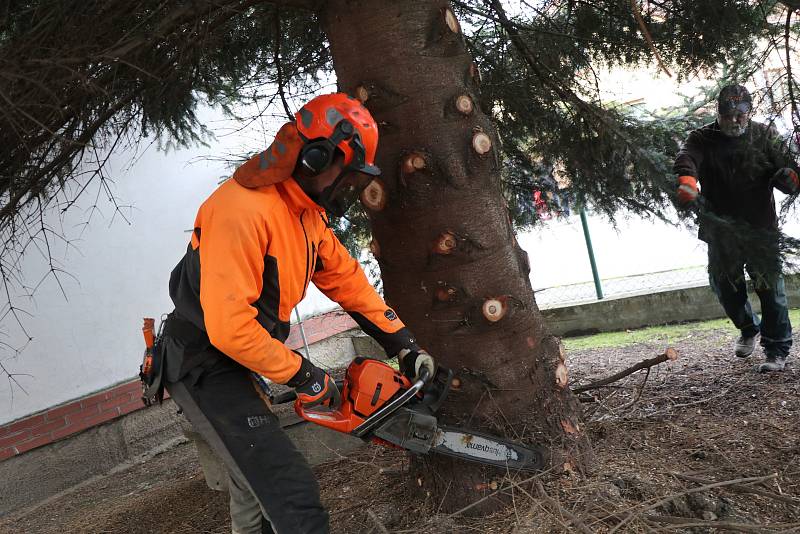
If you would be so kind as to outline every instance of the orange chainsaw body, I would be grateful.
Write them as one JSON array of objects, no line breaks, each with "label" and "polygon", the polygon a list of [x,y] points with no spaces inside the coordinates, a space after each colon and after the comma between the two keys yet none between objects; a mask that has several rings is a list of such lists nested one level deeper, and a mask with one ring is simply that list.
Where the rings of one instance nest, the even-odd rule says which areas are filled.
[{"label": "orange chainsaw body", "polygon": [[342,390],[342,402],[340,408],[336,410],[317,408],[305,409],[299,401],[295,401],[294,408],[297,414],[305,420],[342,432],[349,433],[360,425],[370,416],[399,394],[410,388],[411,382],[403,375],[382,361],[360,357],[353,360],[347,369]]},{"label": "orange chainsaw body", "polygon": [[[295,399],[294,408],[298,415],[307,421],[384,446],[398,448],[416,454],[436,453],[498,467],[506,472],[510,469],[539,470],[545,466],[546,450],[539,446],[529,447],[491,435],[454,427],[440,426],[435,414],[444,401],[452,383],[453,375],[451,370],[438,366],[432,377],[426,368],[422,368],[419,377],[413,382],[388,365],[378,360],[357,358],[349,366],[341,384],[342,400],[341,407],[336,410],[320,406],[307,409]],[[294,397],[282,394],[274,397],[281,404]]]}]

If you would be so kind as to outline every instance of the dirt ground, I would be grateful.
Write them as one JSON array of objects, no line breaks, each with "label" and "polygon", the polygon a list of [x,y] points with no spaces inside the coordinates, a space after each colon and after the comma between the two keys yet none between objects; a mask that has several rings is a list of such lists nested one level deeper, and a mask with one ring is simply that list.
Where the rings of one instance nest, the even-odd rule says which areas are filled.
[{"label": "dirt ground", "polygon": [[[598,462],[589,476],[540,474],[499,477],[497,489],[487,488],[481,498],[512,497],[512,505],[490,517],[470,518],[467,513],[437,514],[438,503],[414,500],[407,491],[407,458],[403,452],[371,446],[316,468],[334,533],[424,532],[429,533],[472,532],[500,533],[585,532],[800,532],[800,362],[783,373],[760,375],[752,372],[752,364],[762,358],[760,348],[748,361],[733,358],[731,330],[694,331],[668,344],[678,350],[678,360],[581,395],[586,411],[586,421]],[[94,480],[49,501],[0,519],[0,533],[230,533],[226,495],[206,488],[193,446],[184,444],[143,464]],[[655,340],[621,348],[587,349],[568,352],[568,362],[573,381],[585,384],[665,351],[667,340]]]}]

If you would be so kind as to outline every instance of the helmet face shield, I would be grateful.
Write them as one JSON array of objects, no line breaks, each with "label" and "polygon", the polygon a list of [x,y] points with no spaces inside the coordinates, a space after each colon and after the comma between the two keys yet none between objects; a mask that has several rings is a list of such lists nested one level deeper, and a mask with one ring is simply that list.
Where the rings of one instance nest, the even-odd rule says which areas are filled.
[{"label": "helmet face shield", "polygon": [[343,216],[358,199],[363,191],[375,176],[345,167],[333,183],[322,191],[318,198],[318,203],[328,211],[337,216]]},{"label": "helmet face shield", "polygon": [[746,101],[740,101],[738,102],[731,100],[717,106],[720,115],[725,115],[745,114],[749,115],[752,109],[751,103]]},{"label": "helmet face shield", "polygon": [[352,153],[352,158],[349,164],[344,167],[332,184],[321,192],[318,199],[320,205],[330,212],[337,216],[343,216],[348,210],[359,198],[361,194],[374,177],[380,175],[381,171],[378,167],[366,163],[366,152],[358,132],[347,142]]}]

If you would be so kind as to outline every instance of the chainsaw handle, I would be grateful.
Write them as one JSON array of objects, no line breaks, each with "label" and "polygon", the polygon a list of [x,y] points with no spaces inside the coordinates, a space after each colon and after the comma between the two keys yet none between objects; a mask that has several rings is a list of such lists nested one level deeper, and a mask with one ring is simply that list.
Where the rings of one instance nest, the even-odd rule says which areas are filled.
[{"label": "chainsaw handle", "polygon": [[419,375],[417,378],[418,381],[422,381],[424,383],[428,383],[429,381],[432,377],[427,367],[421,367]]}]

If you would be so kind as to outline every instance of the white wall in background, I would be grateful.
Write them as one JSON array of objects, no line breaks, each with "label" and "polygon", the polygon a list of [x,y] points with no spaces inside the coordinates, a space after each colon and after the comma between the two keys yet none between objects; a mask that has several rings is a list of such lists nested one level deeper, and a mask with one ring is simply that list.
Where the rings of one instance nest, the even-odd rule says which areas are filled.
[{"label": "white wall in background", "polygon": [[[22,388],[0,377],[0,424],[107,387],[137,375],[143,349],[141,326],[143,316],[158,316],[173,309],[168,294],[169,273],[186,250],[197,208],[229,172],[223,162],[196,161],[204,156],[231,153],[241,150],[241,137],[220,139],[212,147],[173,151],[166,154],[151,147],[126,171],[131,155],[112,157],[107,173],[115,179],[114,192],[120,204],[132,206],[121,210],[130,225],[102,198],[90,224],[80,231],[95,197],[95,188],[91,186],[79,203],[61,220],[58,213],[51,213],[47,224],[75,240],[69,248],[51,238],[51,246],[58,267],[66,272],[58,275],[67,299],[51,275],[38,287],[33,298],[17,297],[15,304],[26,311],[20,314],[24,327],[33,339],[18,356],[0,348],[0,359]],[[48,269],[42,255],[35,252],[26,257],[22,269],[27,285],[36,285]],[[0,324],[0,341],[18,347],[26,338],[11,316],[6,316]],[[317,291],[311,291],[299,309],[306,315],[329,309],[333,305]]]}]

